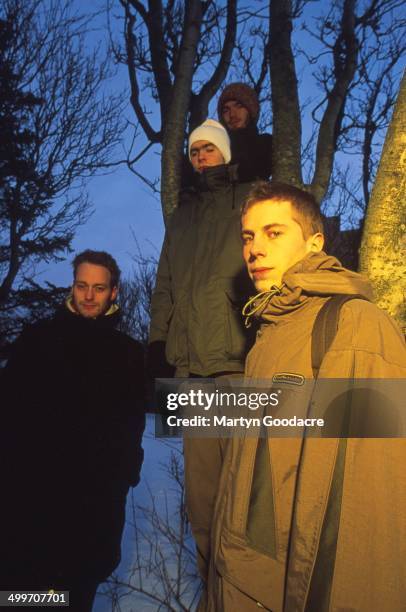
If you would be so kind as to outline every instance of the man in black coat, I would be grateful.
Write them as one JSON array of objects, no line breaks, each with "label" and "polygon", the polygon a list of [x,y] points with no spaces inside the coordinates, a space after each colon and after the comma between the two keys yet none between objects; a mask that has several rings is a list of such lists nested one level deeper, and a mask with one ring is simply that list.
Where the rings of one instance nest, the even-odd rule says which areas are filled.
[{"label": "man in black coat", "polygon": [[120,561],[120,546],[125,514],[126,497],[129,487],[138,484],[143,457],[141,439],[145,424],[144,403],[143,350],[139,343],[115,329],[119,319],[119,309],[115,303],[120,272],[114,259],[107,253],[88,250],[77,256],[73,262],[74,278],[71,296],[54,318],[42,321],[27,328],[16,342],[4,373],[6,396],[1,418],[1,477],[3,488],[1,525],[0,590],[11,589],[46,591],[51,588],[70,591],[70,609],[82,612],[90,610],[98,584],[108,577]]}]

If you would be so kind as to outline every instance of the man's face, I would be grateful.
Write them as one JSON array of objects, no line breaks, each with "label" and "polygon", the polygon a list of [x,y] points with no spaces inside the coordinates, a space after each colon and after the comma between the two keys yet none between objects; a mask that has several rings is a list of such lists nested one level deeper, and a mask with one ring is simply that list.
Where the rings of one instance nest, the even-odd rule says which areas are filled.
[{"label": "man's face", "polygon": [[195,171],[202,173],[206,168],[221,165],[225,163],[223,156],[217,146],[206,140],[200,140],[193,143],[190,149],[190,156],[191,162]]},{"label": "man's face", "polygon": [[246,107],[236,100],[230,100],[223,105],[222,110],[222,120],[229,130],[237,130],[243,128],[247,126],[250,120],[250,116],[248,111]]},{"label": "man's face", "polygon": [[270,290],[273,285],[280,286],[282,282],[282,276],[289,268],[302,259],[311,251],[319,252],[323,246],[323,234],[316,234],[305,240],[300,226],[292,217],[292,206],[289,201],[267,200],[251,206],[242,217],[243,254],[249,274],[258,292]]},{"label": "man's face", "polygon": [[111,273],[106,267],[85,262],[78,266],[72,289],[73,305],[76,311],[82,316],[88,318],[94,318],[103,314],[107,311],[117,295],[117,287],[111,287]]}]

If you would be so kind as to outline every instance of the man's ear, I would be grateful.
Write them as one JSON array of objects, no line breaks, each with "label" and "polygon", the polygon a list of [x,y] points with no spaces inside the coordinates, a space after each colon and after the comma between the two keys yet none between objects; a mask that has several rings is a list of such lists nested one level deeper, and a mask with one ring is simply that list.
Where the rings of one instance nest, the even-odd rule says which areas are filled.
[{"label": "man's ear", "polygon": [[308,251],[311,252],[319,252],[323,249],[324,243],[324,237],[322,233],[318,232],[310,237],[307,241]]},{"label": "man's ear", "polygon": [[116,286],[112,288],[111,297],[111,302],[114,302],[116,300],[118,293],[118,287]]}]

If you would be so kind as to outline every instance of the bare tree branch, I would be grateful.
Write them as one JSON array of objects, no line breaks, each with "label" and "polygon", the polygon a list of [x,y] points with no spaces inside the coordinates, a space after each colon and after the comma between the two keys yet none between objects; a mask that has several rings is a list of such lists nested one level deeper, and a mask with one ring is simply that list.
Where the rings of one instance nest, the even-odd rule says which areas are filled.
[{"label": "bare tree branch", "polygon": [[203,122],[206,118],[208,113],[208,106],[210,101],[217,92],[227,74],[235,44],[237,27],[237,0],[227,0],[227,14],[226,31],[222,48],[221,54],[216,67],[211,77],[203,86],[198,94],[193,96],[192,101],[190,123],[190,130]]},{"label": "bare tree branch", "polygon": [[0,11],[0,74],[1,78],[0,129],[2,136],[0,166],[0,185],[2,196],[0,207],[0,296],[1,308],[7,309],[16,284],[37,261],[58,261],[70,247],[76,228],[86,220],[92,212],[86,192],[86,180],[98,172],[107,172],[115,147],[120,143],[123,126],[121,116],[124,100],[123,94],[111,96],[103,95],[101,89],[112,74],[108,61],[101,57],[100,47],[89,53],[86,38],[92,15],[74,13],[72,2],[56,3],[39,0],[5,0]]},{"label": "bare tree branch", "polygon": [[358,44],[355,32],[355,0],[344,0],[344,4],[341,22],[341,28],[333,48],[334,70],[334,84],[331,90],[327,94],[327,106],[320,125],[316,151],[316,165],[313,179],[311,185],[311,191],[319,202],[324,196],[329,184],[336,147],[348,89],[357,68]]},{"label": "bare tree branch", "polygon": [[[147,137],[152,143],[161,142],[162,135],[160,131],[155,131],[150,124],[140,103],[140,92],[137,77],[137,70],[134,46],[134,28],[136,20],[130,9],[127,0],[120,0],[125,12],[125,30],[124,35],[126,47],[128,72],[131,89],[131,103],[137,118]],[[141,3],[135,2],[136,6]]]}]

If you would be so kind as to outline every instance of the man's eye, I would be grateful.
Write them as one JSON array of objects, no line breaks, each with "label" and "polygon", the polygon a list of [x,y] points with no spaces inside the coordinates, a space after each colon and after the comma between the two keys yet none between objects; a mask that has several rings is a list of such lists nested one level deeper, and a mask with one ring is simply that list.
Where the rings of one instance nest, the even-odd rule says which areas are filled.
[{"label": "man's eye", "polygon": [[281,236],[281,232],[277,231],[272,231],[268,233],[268,237],[270,237],[272,239],[277,238],[280,234]]},{"label": "man's eye", "polygon": [[85,285],[76,283],[76,288],[80,290],[84,290],[86,287]]},{"label": "man's eye", "polygon": [[243,244],[246,244],[252,240],[252,238],[253,237],[244,235],[243,234],[242,239]]},{"label": "man's eye", "polygon": [[106,290],[105,287],[99,286],[94,288],[97,293],[101,293],[105,291]]}]

